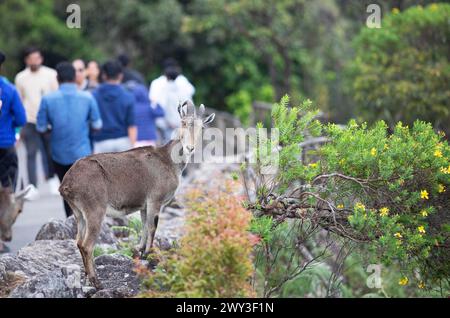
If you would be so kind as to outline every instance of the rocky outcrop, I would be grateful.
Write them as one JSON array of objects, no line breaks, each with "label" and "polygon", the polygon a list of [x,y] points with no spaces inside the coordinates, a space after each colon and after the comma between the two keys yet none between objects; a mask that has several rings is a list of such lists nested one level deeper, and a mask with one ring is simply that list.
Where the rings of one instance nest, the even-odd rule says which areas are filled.
[{"label": "rocky outcrop", "polygon": [[[6,296],[13,298],[72,298],[95,297],[134,297],[138,292],[140,283],[134,270],[134,260],[120,254],[102,255],[94,259],[98,275],[105,289],[98,291],[88,286],[85,276],[81,258],[74,240],[38,240],[21,249],[15,256],[7,255],[0,258],[0,290],[10,290]],[[12,282],[12,277],[16,286],[12,287],[6,285]]]},{"label": "rocky outcrop", "polygon": [[[65,220],[52,220],[42,226],[36,237],[36,240],[72,240],[76,238],[77,228],[76,221],[73,215]],[[101,231],[97,243],[102,244],[117,244],[118,241],[113,232],[108,224],[114,224],[114,221],[107,219],[102,223]]]},{"label": "rocky outcrop", "polygon": [[93,296],[93,298],[116,298],[133,297],[139,292],[140,282],[136,274],[133,270],[134,266],[134,262],[129,258],[122,255],[115,254],[111,255],[101,255],[94,260],[99,278],[103,285],[103,289],[97,292]]},{"label": "rocky outcrop", "polygon": [[[15,286],[7,296],[12,297],[20,298],[24,297],[29,298],[58,297],[62,298],[69,297],[82,297],[81,285],[82,261],[74,240],[40,240],[32,243],[19,250],[16,256],[6,255],[0,258],[0,268],[4,268],[7,279],[0,281],[0,287],[4,289],[12,289],[7,286],[1,286],[11,284],[12,278],[14,278]],[[21,278],[21,282],[17,283],[17,278]]]}]

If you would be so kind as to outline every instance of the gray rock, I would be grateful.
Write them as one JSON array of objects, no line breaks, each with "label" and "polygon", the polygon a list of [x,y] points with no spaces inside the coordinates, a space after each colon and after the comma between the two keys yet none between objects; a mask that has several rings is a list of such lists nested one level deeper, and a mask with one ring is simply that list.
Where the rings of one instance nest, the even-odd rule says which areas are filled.
[{"label": "gray rock", "polygon": [[59,272],[46,274],[38,275],[28,280],[14,289],[8,297],[11,298],[82,298],[84,295],[81,287],[80,274],[80,268],[76,265],[78,273],[73,272],[74,268],[68,269],[63,269]]},{"label": "gray rock", "polygon": [[113,298],[134,297],[139,291],[140,281],[133,269],[134,269],[134,261],[128,257],[118,254],[106,254],[98,257],[94,260],[99,278],[104,288],[93,295],[93,298]]},{"label": "gray rock", "polygon": [[134,292],[128,288],[124,287],[120,287],[115,289],[111,288],[101,290],[96,293],[91,297],[93,298],[128,298],[136,296],[137,293]]},{"label": "gray rock", "polygon": [[19,271],[23,272],[25,276],[31,278],[38,275],[45,274],[51,274],[56,272],[60,272],[62,268],[75,264],[82,268],[83,264],[80,254],[74,240],[41,240],[33,242],[19,250],[15,256],[11,255],[7,255],[0,257],[0,266],[5,266],[6,271],[13,272]]},{"label": "gray rock", "polygon": [[166,237],[160,236],[156,236],[155,239],[155,246],[157,246],[160,250],[167,251],[173,248],[175,243],[173,240],[172,242]]},{"label": "gray rock", "polygon": [[[77,228],[76,221],[73,215],[65,220],[52,220],[42,226],[36,237],[36,240],[72,240],[76,238]],[[99,237],[96,243],[111,244],[117,244],[118,241],[109,225],[112,221],[107,218],[103,223]]]},{"label": "gray rock", "polygon": [[5,265],[0,263],[0,281],[2,281],[6,280],[7,275],[6,270],[6,269]]},{"label": "gray rock", "polygon": [[[98,291],[89,286],[84,286],[83,282],[87,283],[80,254],[74,240],[40,240],[32,243],[21,249],[15,256],[7,255],[0,257],[0,276],[15,275],[24,279],[6,296],[16,298],[50,298],[54,297],[65,298],[94,297],[98,298],[109,297],[131,297],[136,295],[139,291],[140,282],[134,270],[134,261],[126,256],[117,254],[100,256],[95,259],[96,271],[105,290]],[[10,286],[1,286],[8,283],[4,280],[0,280],[0,290],[9,290]]]},{"label": "gray rock", "polygon": [[[0,257],[0,268],[4,268],[7,274],[23,277],[23,281],[10,292],[9,297],[16,298],[55,298],[82,297],[81,280],[84,275],[81,270],[82,266],[82,261],[74,240],[66,240],[62,241],[36,241],[19,250],[16,256],[8,255]],[[0,289],[2,286],[2,281],[0,281]]]}]

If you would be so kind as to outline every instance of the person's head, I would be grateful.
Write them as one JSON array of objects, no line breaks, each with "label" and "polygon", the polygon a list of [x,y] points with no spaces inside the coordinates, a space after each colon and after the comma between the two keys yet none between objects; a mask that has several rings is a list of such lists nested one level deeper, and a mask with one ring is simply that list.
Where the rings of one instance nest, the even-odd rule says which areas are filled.
[{"label": "person's head", "polygon": [[60,62],[56,67],[57,77],[58,81],[60,84],[67,83],[74,83],[76,78],[76,71],[72,63],[68,62]]},{"label": "person's head", "polygon": [[95,61],[90,61],[87,65],[87,76],[90,81],[95,82],[99,82],[100,70],[99,64]]},{"label": "person's head", "polygon": [[123,69],[121,64],[117,61],[107,61],[102,67],[102,73],[105,81],[107,82],[120,83],[123,77]]},{"label": "person's head", "polygon": [[6,59],[6,57],[4,53],[0,51],[0,71],[2,67],[2,66]]},{"label": "person's head", "polygon": [[118,56],[117,59],[121,65],[125,68],[129,66],[130,62],[130,60],[129,56],[125,54],[122,54]]},{"label": "person's head", "polygon": [[29,67],[32,72],[34,72],[38,71],[43,62],[43,57],[41,52],[39,48],[33,47],[29,47],[31,48],[26,49],[24,55],[24,61],[27,67]]},{"label": "person's head", "polygon": [[81,59],[77,59],[72,62],[73,67],[75,68],[76,74],[76,75],[75,81],[78,86],[82,86],[86,79],[86,67],[85,62]]},{"label": "person's head", "polygon": [[163,63],[164,73],[168,80],[173,81],[181,74],[181,69],[178,63],[175,59],[171,58],[167,58]]}]

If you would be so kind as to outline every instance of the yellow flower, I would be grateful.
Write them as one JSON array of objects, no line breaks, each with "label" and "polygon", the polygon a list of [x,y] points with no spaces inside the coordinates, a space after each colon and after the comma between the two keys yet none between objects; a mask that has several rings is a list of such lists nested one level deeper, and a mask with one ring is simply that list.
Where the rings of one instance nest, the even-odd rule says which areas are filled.
[{"label": "yellow flower", "polygon": [[439,184],[438,187],[438,192],[441,193],[445,192],[446,190],[445,186],[441,184]]},{"label": "yellow flower", "polygon": [[409,280],[406,276],[402,278],[399,280],[399,285],[404,286],[408,284]]},{"label": "yellow flower", "polygon": [[384,144],[384,150],[390,149],[388,148],[390,147],[386,144]]},{"label": "yellow flower", "polygon": [[389,213],[389,208],[385,207],[384,207],[379,210],[380,212],[380,216],[385,217],[383,216],[387,216]]},{"label": "yellow flower", "polygon": [[441,172],[445,174],[450,174],[450,164],[448,168],[442,167],[440,169]]},{"label": "yellow flower", "polygon": [[418,229],[419,233],[424,234],[426,233],[424,226],[420,226],[416,229]]},{"label": "yellow flower", "polygon": [[434,153],[434,156],[440,158],[443,156],[441,151],[440,149],[436,149]]},{"label": "yellow flower", "polygon": [[420,281],[418,285],[418,286],[420,289],[424,289],[425,287],[425,285],[423,281]]},{"label": "yellow flower", "polygon": [[397,8],[393,8],[392,11],[393,14],[397,14],[401,11]]},{"label": "yellow flower", "polygon": [[311,163],[307,166],[310,166],[312,168],[316,168],[318,164],[316,163]]},{"label": "yellow flower", "polygon": [[361,209],[361,210],[365,211],[365,205],[363,205],[363,204],[359,202],[355,204],[355,208],[357,209]]},{"label": "yellow flower", "polygon": [[427,191],[428,190],[421,190],[420,195],[422,200],[423,199],[429,199],[429,195]]},{"label": "yellow flower", "polygon": [[372,156],[376,156],[377,152],[378,151],[374,148],[372,148],[370,152]]},{"label": "yellow flower", "polygon": [[436,11],[438,9],[438,5],[434,3],[430,6],[431,11]]},{"label": "yellow flower", "polygon": [[340,204],[338,205],[337,206],[338,209],[343,209],[344,207],[344,205],[342,204]]},{"label": "yellow flower", "polygon": [[423,210],[419,213],[421,213],[422,217],[427,217],[428,216],[428,212],[425,210]]},{"label": "yellow flower", "polygon": [[397,238],[401,238],[404,236],[400,235],[402,234],[398,232],[393,235]]}]

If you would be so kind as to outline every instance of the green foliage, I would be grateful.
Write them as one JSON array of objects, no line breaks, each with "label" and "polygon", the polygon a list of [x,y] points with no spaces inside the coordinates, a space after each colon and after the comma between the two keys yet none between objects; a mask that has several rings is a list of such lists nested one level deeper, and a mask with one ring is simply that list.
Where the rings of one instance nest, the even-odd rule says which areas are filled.
[{"label": "green foliage", "polygon": [[305,139],[305,134],[307,131],[314,136],[320,135],[321,130],[321,126],[319,122],[314,119],[318,114],[318,110],[311,110],[313,103],[309,100],[304,101],[299,107],[289,107],[289,98],[286,94],[279,103],[275,104],[272,110],[273,126],[279,130],[279,142],[282,147],[279,153],[279,169],[281,172],[279,175],[279,186],[282,188],[294,180],[303,179],[309,179],[314,175],[318,168],[317,164],[307,165],[303,165],[298,162],[301,155],[301,149],[298,145]]},{"label": "green foliage", "polygon": [[[263,237],[272,237],[272,232],[289,217],[298,218],[324,228],[352,241],[364,243],[359,251],[368,255],[372,263],[398,268],[400,275],[397,284],[409,288],[432,291],[446,287],[450,272],[449,225],[450,148],[442,133],[435,133],[431,124],[417,120],[411,128],[399,122],[391,133],[384,122],[380,121],[370,127],[365,123],[359,125],[353,119],[344,127],[333,124],[323,126],[313,120],[315,113],[310,107],[290,108],[285,97],[273,110],[274,126],[280,130],[280,162],[278,174],[271,178],[274,185],[258,182],[256,203],[247,205],[258,215],[272,215],[275,226],[270,230],[265,219],[255,221],[254,230]],[[301,160],[301,149],[299,145],[304,139],[307,130],[318,133],[322,130],[329,141],[319,149],[309,153],[305,161]],[[270,250],[273,240],[263,240],[267,256],[273,254]],[[296,235],[306,235],[301,228]],[[311,242],[311,237],[305,244]],[[313,158],[314,162],[308,163]]]},{"label": "green foliage", "polygon": [[272,229],[274,226],[272,217],[268,216],[263,216],[261,217],[252,219],[250,230],[251,232],[261,238],[262,241],[266,243],[270,243],[272,241],[273,237],[273,233]]},{"label": "green foliage", "polygon": [[133,217],[128,218],[128,224],[125,226],[113,226],[112,230],[121,232],[125,234],[126,238],[121,239],[118,244],[118,248],[114,248],[110,247],[106,248],[106,249],[100,246],[95,246],[94,251],[94,257],[96,257],[105,254],[120,254],[131,258],[135,257],[137,252],[135,247],[138,245],[141,233],[142,233],[142,222],[140,217]]},{"label": "green foliage", "polygon": [[242,208],[240,200],[231,191],[231,187],[227,186],[226,190],[202,192],[194,189],[188,196],[187,206],[189,211],[187,222],[186,235],[182,238],[179,249],[175,250],[174,253],[162,259],[153,273],[145,273],[146,278],[144,285],[149,290],[141,296],[156,297],[248,297],[253,295],[250,283],[252,272],[252,247],[256,238],[247,231],[250,225],[251,217],[250,212]]},{"label": "green foliage", "polygon": [[[350,182],[339,184],[330,182],[324,196],[331,196],[343,213],[349,212],[348,217],[349,224],[364,238],[370,241],[372,250],[378,253],[376,257],[388,265],[395,261],[401,263],[401,270],[410,282],[414,281],[423,288],[429,283],[436,285],[438,281],[448,279],[449,268],[448,233],[444,226],[449,223],[448,212],[448,195],[447,188],[450,183],[450,147],[444,139],[434,132],[431,125],[417,120],[411,129],[399,123],[389,136],[385,122],[377,122],[373,128],[368,128],[366,124],[359,125],[352,121],[343,129],[331,124],[324,129],[332,141],[320,150],[322,173],[330,173],[337,172],[361,180],[372,180],[366,183]],[[416,278],[415,271],[420,271],[420,278]]]},{"label": "green foliage", "polygon": [[392,128],[400,120],[411,125],[417,118],[433,123],[434,127],[448,130],[447,124],[450,120],[450,89],[448,85],[450,81],[450,65],[448,59],[450,55],[448,43],[450,39],[450,29],[447,24],[450,17],[450,4],[431,4],[424,8],[420,6],[410,8],[402,12],[395,8],[390,14],[383,18],[381,29],[363,28],[355,40],[356,57],[350,62],[350,91],[354,98],[361,115],[372,122],[378,119],[385,119]]},{"label": "green foliage", "polygon": [[35,45],[46,51],[47,62],[54,63],[62,58],[68,59],[72,59],[76,57],[86,57],[97,58],[102,55],[98,50],[91,46],[87,40],[83,38],[81,31],[78,29],[69,29],[66,25],[65,18],[60,18],[55,15],[53,11],[54,0],[40,0],[31,2],[26,0],[6,0],[0,2],[0,27],[2,31],[0,35],[0,43],[2,43],[2,49],[8,57],[8,62],[6,65],[6,74],[12,79],[16,72],[19,71],[21,64],[21,54],[23,49],[31,45]]}]

